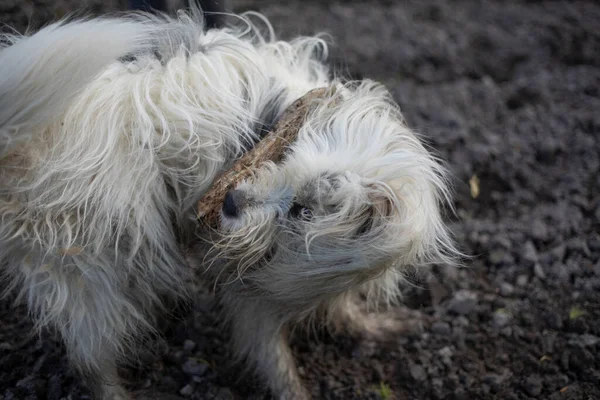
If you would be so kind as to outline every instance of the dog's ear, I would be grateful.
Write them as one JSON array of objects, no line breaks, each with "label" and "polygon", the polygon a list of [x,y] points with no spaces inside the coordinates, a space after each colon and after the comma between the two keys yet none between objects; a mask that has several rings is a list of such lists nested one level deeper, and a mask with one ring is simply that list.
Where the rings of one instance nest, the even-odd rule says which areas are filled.
[{"label": "dog's ear", "polygon": [[394,213],[394,202],[389,192],[380,185],[376,184],[367,184],[367,197],[368,199],[363,210],[358,217],[360,224],[356,232],[357,235],[361,236],[373,231],[373,228],[382,226]]},{"label": "dog's ear", "polygon": [[385,218],[389,218],[397,212],[397,205],[398,201],[394,197],[393,193],[391,193],[389,188],[382,184],[378,183],[371,183],[367,185],[369,202],[373,218],[381,217]]}]

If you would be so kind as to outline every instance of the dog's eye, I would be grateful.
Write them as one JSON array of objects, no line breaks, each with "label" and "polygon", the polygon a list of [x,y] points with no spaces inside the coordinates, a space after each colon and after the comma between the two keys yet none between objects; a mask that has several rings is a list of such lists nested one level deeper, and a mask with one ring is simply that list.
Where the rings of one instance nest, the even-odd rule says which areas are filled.
[{"label": "dog's eye", "polygon": [[292,218],[301,219],[307,221],[311,220],[313,216],[312,210],[309,208],[301,204],[294,202],[291,207],[289,211],[289,216]]}]

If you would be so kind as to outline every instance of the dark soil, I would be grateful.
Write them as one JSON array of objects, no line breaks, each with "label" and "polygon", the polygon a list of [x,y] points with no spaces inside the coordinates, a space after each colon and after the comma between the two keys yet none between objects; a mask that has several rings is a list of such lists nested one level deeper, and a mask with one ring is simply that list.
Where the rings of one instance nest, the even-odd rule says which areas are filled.
[{"label": "dark soil", "polygon": [[[317,399],[600,399],[600,4],[593,1],[383,1],[292,1],[239,1],[240,8],[257,8],[267,15],[284,37],[327,30],[336,42],[332,57],[352,77],[371,77],[386,84],[402,107],[409,124],[424,134],[456,175],[458,217],[451,224],[464,251],[475,256],[465,269],[440,267],[414,278],[418,285],[407,292],[406,305],[434,319],[424,333],[397,338],[393,343],[384,344],[322,334],[319,339],[298,339],[294,344],[302,376]],[[225,332],[221,329],[209,295],[201,294],[192,316],[171,331],[165,357],[132,376],[136,386],[197,399],[264,398],[265,394],[252,377],[240,378],[240,368],[230,364]],[[0,399],[84,399],[88,393],[68,370],[63,348],[48,334],[31,337],[31,324],[24,313],[0,302]],[[23,27],[30,12],[38,22],[68,10],[68,0],[5,1],[0,2],[0,18]],[[474,199],[468,184],[478,179],[479,195]],[[100,13],[107,6],[91,8]]]}]

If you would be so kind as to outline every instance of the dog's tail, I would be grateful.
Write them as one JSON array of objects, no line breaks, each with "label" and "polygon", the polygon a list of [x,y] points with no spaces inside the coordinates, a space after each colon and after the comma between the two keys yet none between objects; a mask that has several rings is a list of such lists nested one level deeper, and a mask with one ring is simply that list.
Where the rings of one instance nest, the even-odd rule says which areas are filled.
[{"label": "dog's tail", "polygon": [[110,19],[83,20],[68,22],[62,21],[46,27],[31,36],[5,34],[0,36],[0,158],[13,146],[28,137],[34,126],[51,121],[61,113],[84,86],[92,80],[109,64],[124,56],[146,51],[152,43],[152,38],[156,31],[156,24],[149,19],[135,18]]}]

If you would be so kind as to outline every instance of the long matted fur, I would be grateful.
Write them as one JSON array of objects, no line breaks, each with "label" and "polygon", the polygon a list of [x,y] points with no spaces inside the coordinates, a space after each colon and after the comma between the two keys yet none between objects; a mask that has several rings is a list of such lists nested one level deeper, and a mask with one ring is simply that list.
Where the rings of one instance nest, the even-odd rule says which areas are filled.
[{"label": "long matted fur", "polygon": [[[236,217],[223,215],[220,232],[203,232],[188,261],[203,270],[205,283],[218,286],[234,332],[234,350],[248,359],[280,398],[309,398],[297,375],[285,335],[290,326],[325,310],[328,318],[360,321],[350,300],[360,293],[390,302],[398,296],[398,285],[407,266],[448,261],[457,253],[440,216],[440,206],[449,196],[443,168],[407,127],[385,88],[371,81],[346,84],[332,76],[325,62],[328,47],[320,37],[303,37],[289,42],[277,41],[267,21],[255,14],[240,16],[229,28],[205,31],[199,11],[173,18],[143,14],[55,23],[30,36],[4,36],[0,57],[0,260],[7,291],[26,301],[39,326],[51,326],[60,332],[75,366],[93,379],[99,398],[125,398],[129,395],[119,386],[115,364],[130,357],[141,337],[153,331],[153,316],[163,307],[163,298],[185,296],[184,284],[188,277],[181,248],[190,243],[195,229],[195,204],[214,179],[254,142],[288,105],[313,88],[334,85],[337,94],[312,112],[281,165],[267,164],[235,189]],[[252,20],[265,22],[266,34],[257,29]]]}]

